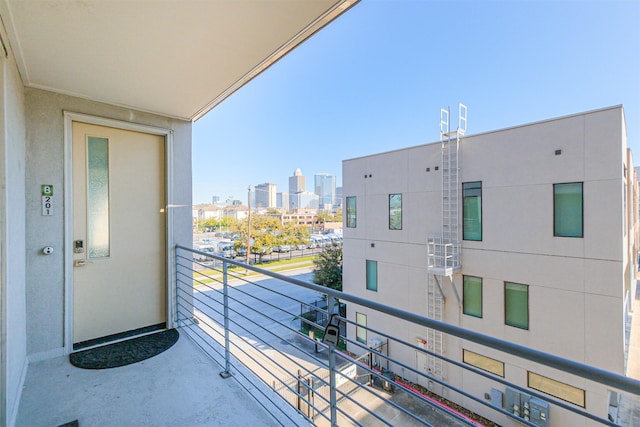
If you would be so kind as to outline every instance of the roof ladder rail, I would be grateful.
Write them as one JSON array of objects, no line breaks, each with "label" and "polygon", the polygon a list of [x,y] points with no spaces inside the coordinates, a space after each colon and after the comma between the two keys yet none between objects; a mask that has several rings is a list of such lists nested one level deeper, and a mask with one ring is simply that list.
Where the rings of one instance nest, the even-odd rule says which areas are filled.
[{"label": "roof ladder rail", "polygon": [[[458,128],[454,131],[450,130],[450,108],[440,110],[441,171],[441,195],[442,199],[441,214],[441,228],[439,236],[428,236],[427,243],[428,260],[427,267],[428,293],[427,316],[438,321],[443,321],[445,300],[442,287],[445,282],[444,278],[448,277],[453,287],[453,272],[461,268],[460,229],[460,197],[461,193],[460,184],[460,138],[466,133],[467,125],[467,107],[459,103],[458,112]],[[443,333],[432,329],[427,329],[427,347],[436,355],[442,355],[444,350],[444,338]],[[442,358],[431,355],[428,359],[428,369],[431,375],[442,378],[444,374]]]}]

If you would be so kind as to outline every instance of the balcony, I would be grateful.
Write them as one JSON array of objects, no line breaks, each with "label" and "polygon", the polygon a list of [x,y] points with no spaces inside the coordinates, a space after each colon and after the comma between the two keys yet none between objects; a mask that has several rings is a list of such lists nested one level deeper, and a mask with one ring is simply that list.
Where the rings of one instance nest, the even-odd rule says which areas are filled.
[{"label": "balcony", "polygon": [[[582,425],[640,425],[640,382],[635,380],[541,352],[310,283],[308,275],[287,276],[187,248],[176,247],[177,315],[181,337],[176,345],[160,355],[134,365],[102,371],[82,370],[72,367],[64,357],[31,364],[25,384],[17,426],[55,426],[77,420],[79,425],[238,425],[399,426],[403,425],[470,426],[495,425],[466,408],[501,420],[500,425],[554,426],[571,416]],[[591,390],[617,391],[615,411],[603,415],[531,388],[514,385],[501,376],[426,350],[425,343],[404,339],[402,333],[388,334],[371,327],[355,324],[348,314],[356,304],[422,328],[435,328],[452,339],[519,357],[519,366],[545,366],[588,384],[590,399],[596,399]],[[416,358],[440,358],[445,365],[463,371],[470,384],[489,384],[486,394],[474,386],[461,388],[397,357],[404,348],[416,353]],[[341,336],[337,346],[323,344],[321,337],[332,316]],[[218,268],[195,260],[195,256],[216,258]],[[334,304],[335,298],[346,304],[346,314]],[[466,407],[454,406],[450,401],[464,399]],[[359,339],[364,330],[372,339]],[[601,405],[608,406],[606,392]]]},{"label": "balcony", "polygon": [[429,236],[427,240],[428,271],[432,274],[440,276],[450,276],[455,272],[460,270],[461,266],[461,246],[459,242],[454,242],[444,239],[440,236]]}]

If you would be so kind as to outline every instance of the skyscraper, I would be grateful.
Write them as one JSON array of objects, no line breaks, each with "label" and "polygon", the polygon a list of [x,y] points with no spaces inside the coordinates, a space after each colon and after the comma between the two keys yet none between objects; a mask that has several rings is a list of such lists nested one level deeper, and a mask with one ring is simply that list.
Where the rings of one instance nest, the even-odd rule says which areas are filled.
[{"label": "skyscraper", "polygon": [[306,182],[305,181],[305,177],[303,176],[300,168],[296,168],[293,174],[293,176],[289,177],[289,193],[292,194],[300,192],[305,191]]},{"label": "skyscraper", "polygon": [[314,179],[314,192],[319,196],[319,209],[331,209],[335,203],[336,189],[336,179],[334,175],[323,173],[315,174]]},{"label": "skyscraper", "polygon": [[289,203],[289,193],[285,192],[279,192],[277,193],[276,194],[276,207],[280,208],[289,209],[290,204]]},{"label": "skyscraper", "polygon": [[276,207],[276,185],[271,183],[263,183],[255,186],[255,208],[272,208]]},{"label": "skyscraper", "polygon": [[289,211],[293,211],[300,208],[300,204],[299,197],[300,193],[306,191],[305,186],[305,178],[302,174],[300,168],[296,168],[293,174],[293,176],[289,177]]}]

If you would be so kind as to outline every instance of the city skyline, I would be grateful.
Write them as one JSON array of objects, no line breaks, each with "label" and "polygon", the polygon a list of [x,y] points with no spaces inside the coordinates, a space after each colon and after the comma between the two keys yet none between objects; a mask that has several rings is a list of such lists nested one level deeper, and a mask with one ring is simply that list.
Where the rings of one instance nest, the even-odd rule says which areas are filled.
[{"label": "city skyline", "polygon": [[338,182],[342,182],[342,160],[439,141],[439,108],[455,108],[461,102],[468,106],[468,136],[621,104],[625,108],[628,142],[640,162],[640,20],[640,1],[470,2],[368,1],[359,3],[334,22],[266,70],[193,125],[193,202],[211,201],[211,195],[246,197],[248,185],[273,181],[281,191],[287,187],[287,178],[297,166],[310,178],[314,172],[335,173]]},{"label": "city skyline", "polygon": [[[194,198],[193,204],[205,204],[226,203],[230,200],[241,200],[246,206],[249,187],[251,187],[252,199],[252,203],[253,207],[258,207],[256,200],[261,200],[257,192],[264,191],[273,191],[274,194],[282,193],[291,194],[291,188],[289,184],[284,190],[272,181],[274,180],[267,180],[262,183],[251,184],[247,186],[244,195],[217,193],[210,194],[207,200],[198,203]],[[318,176],[322,176],[333,177],[335,185],[333,200],[333,204],[338,204],[336,189],[341,187],[338,183],[336,175],[331,173],[321,172],[317,172],[313,174],[313,188],[308,188],[308,184],[306,180],[307,176],[303,174],[305,181],[303,190],[321,196],[317,191],[316,184],[316,180]],[[271,190],[271,186],[275,186],[275,190]],[[301,168],[296,168],[294,173]],[[267,185],[270,187],[267,189]]]}]

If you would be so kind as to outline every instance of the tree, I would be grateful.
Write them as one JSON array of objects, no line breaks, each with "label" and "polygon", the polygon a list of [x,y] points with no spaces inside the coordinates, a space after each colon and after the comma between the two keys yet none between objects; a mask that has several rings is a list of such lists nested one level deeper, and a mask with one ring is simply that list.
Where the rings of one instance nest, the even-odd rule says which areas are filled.
[{"label": "tree", "polygon": [[[258,263],[262,263],[262,259],[264,255],[271,253],[272,247],[277,244],[276,235],[280,227],[280,222],[278,219],[263,215],[252,215],[251,228],[251,253],[259,257]],[[247,221],[238,221],[232,228],[233,232],[239,236],[235,243],[236,250],[242,248],[246,248],[247,236]]]},{"label": "tree", "polygon": [[305,226],[300,225],[284,224],[277,234],[279,244],[288,245],[295,247],[296,246],[308,242],[310,236],[308,230]]},{"label": "tree", "polygon": [[327,287],[335,290],[342,291],[342,276],[343,254],[341,247],[326,247],[323,251],[314,261],[313,282],[319,285]]}]

